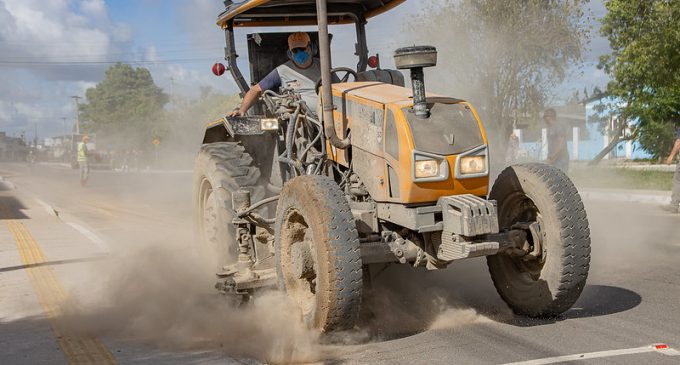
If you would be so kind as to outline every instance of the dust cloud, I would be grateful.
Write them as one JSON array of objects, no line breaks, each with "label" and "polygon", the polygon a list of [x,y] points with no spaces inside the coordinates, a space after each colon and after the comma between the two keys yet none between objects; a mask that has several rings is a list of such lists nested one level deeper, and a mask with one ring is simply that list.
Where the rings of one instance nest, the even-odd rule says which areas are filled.
[{"label": "dust cloud", "polygon": [[177,247],[165,242],[161,244],[149,244],[138,249],[115,253],[112,258],[89,269],[89,274],[101,279],[93,287],[91,282],[86,291],[76,295],[78,302],[74,311],[67,313],[62,319],[63,324],[76,333],[99,336],[108,336],[137,339],[162,348],[224,352],[232,356],[245,356],[272,363],[307,362],[320,360],[319,334],[307,329],[296,315],[297,311],[285,295],[274,291],[263,293],[246,305],[239,306],[234,302],[220,295],[212,288],[215,282],[213,268],[193,250]]},{"label": "dust cloud", "polygon": [[[360,332],[364,331],[365,335],[373,341],[380,341],[434,329],[450,329],[488,321],[488,316],[506,312],[504,304],[499,301],[489,302],[488,298],[497,298],[490,284],[485,262],[477,260],[472,263],[461,262],[452,264],[449,268],[439,271],[427,271],[423,268],[415,269],[406,265],[392,265],[385,268],[378,265],[370,266],[371,278],[370,286],[365,284],[366,289],[360,321]],[[484,314],[479,313],[478,309],[483,310]]]},{"label": "dust cloud", "polygon": [[60,320],[61,326],[76,334],[137,340],[162,349],[217,352],[232,356],[247,357],[270,363],[298,363],[324,361],[342,357],[349,349],[345,345],[364,345],[430,330],[452,329],[489,320],[455,295],[466,295],[466,289],[460,282],[411,268],[395,266],[376,278],[371,289],[366,292],[358,326],[354,330],[326,336],[306,328],[293,304],[285,294],[275,291],[260,293],[248,303],[240,306],[214,291],[214,266],[207,263],[214,259],[214,253],[166,241],[136,241],[122,247],[107,260],[87,266],[82,274],[89,278],[96,277],[94,284],[89,280],[73,291],[75,302]]}]

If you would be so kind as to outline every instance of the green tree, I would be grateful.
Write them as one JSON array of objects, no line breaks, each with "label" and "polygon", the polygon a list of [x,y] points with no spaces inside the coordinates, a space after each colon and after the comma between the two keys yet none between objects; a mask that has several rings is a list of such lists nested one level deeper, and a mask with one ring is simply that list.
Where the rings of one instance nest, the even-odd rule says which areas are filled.
[{"label": "green tree", "polygon": [[92,88],[86,90],[86,103],[80,105],[81,118],[85,132],[98,134],[98,141],[104,141],[118,148],[148,148],[153,137],[159,137],[167,133],[167,128],[161,119],[163,108],[168,100],[167,96],[154,82],[148,69],[142,68],[134,68],[129,65],[120,63],[110,67],[106,72],[105,79]]},{"label": "green tree", "polygon": [[680,1],[670,0],[608,0],[605,5],[608,11],[602,22],[601,33],[608,38],[612,50],[611,54],[601,57],[599,65],[612,79],[607,88],[609,94],[623,101],[619,120],[624,121],[634,119],[639,120],[637,129],[641,146],[658,157],[668,153],[672,144],[674,126],[680,126],[680,122],[677,118],[680,114],[680,25]]},{"label": "green tree", "polygon": [[414,18],[410,28],[422,41],[439,47],[438,67],[427,70],[426,81],[435,90],[441,90],[471,101],[481,114],[485,123],[501,141],[506,141],[513,124],[519,117],[521,122],[537,119],[538,114],[551,97],[552,90],[567,77],[571,69],[580,63],[584,47],[588,40],[590,29],[584,9],[588,0],[553,1],[535,0],[443,0],[428,8],[422,16]]}]

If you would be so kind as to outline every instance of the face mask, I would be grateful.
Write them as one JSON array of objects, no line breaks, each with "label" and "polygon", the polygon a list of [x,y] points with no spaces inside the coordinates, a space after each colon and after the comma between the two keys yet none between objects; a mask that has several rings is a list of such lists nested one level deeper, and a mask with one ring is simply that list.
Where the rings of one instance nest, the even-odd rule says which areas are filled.
[{"label": "face mask", "polygon": [[309,59],[309,53],[306,51],[302,51],[298,52],[293,55],[293,59],[296,64],[300,66],[304,65]]}]

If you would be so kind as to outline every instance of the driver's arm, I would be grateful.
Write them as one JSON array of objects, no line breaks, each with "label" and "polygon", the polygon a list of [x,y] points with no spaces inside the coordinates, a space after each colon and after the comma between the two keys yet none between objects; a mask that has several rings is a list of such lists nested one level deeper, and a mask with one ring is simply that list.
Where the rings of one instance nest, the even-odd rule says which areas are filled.
[{"label": "driver's arm", "polygon": [[262,94],[262,90],[259,84],[255,84],[257,85],[252,86],[249,90],[245,95],[243,101],[240,106],[229,115],[230,117],[239,116],[244,116],[250,108],[255,102]]},{"label": "driver's arm", "polygon": [[281,79],[276,69],[274,69],[257,84],[251,87],[249,91],[245,95],[242,103],[238,110],[233,111],[229,116],[233,117],[236,116],[244,116],[250,108],[262,94],[264,90],[277,90],[281,85]]}]

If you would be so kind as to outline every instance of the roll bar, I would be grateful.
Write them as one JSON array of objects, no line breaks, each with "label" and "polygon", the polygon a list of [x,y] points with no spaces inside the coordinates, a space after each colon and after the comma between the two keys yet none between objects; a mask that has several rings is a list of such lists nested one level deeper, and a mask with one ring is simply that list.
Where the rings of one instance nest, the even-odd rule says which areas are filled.
[{"label": "roll bar", "polygon": [[236,52],[233,27],[233,21],[230,21],[224,29],[226,45],[224,50],[225,52],[225,59],[227,63],[227,67],[240,90],[240,97],[243,98],[249,89],[249,86],[243,76],[239,68],[238,68],[236,60],[238,56]]},{"label": "roll bar", "polygon": [[341,149],[346,149],[350,144],[350,138],[341,139],[336,135],[333,113],[334,109],[331,88],[331,74],[330,45],[328,31],[327,6],[327,0],[316,0],[317,8],[317,19],[319,31],[319,45],[321,68],[321,77],[322,81],[321,92],[323,106],[322,106],[324,130],[325,134],[332,146]]}]

